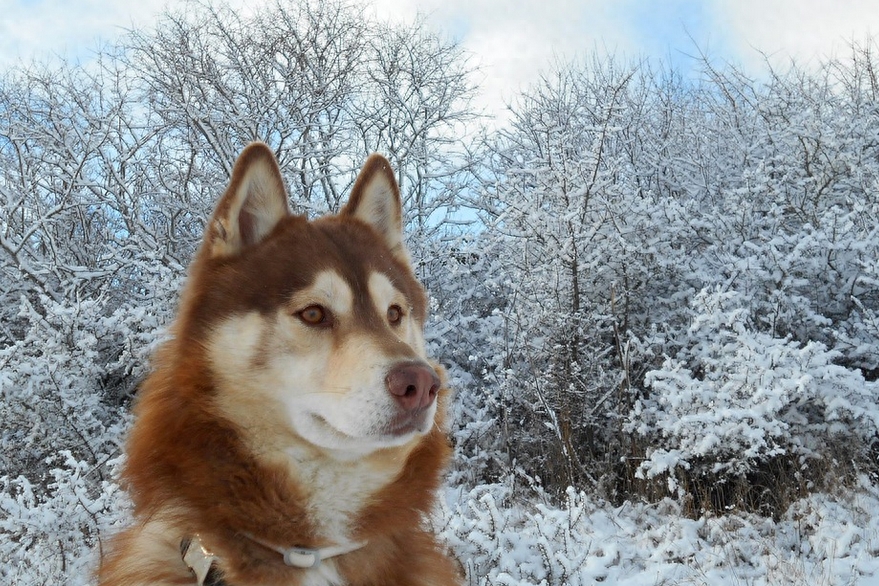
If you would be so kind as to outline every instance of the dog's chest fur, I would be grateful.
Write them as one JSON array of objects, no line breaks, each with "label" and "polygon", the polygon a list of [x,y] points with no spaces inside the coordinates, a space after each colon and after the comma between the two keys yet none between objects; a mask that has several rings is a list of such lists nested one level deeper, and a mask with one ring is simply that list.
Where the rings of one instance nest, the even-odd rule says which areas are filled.
[{"label": "dog's chest fur", "polygon": [[[287,450],[290,462],[291,473],[299,484],[306,488],[307,511],[320,537],[333,544],[346,544],[359,540],[353,533],[352,521],[368,505],[370,497],[389,482],[388,472],[360,459],[347,461],[315,459],[309,448],[292,447]],[[302,586],[343,586],[344,582],[340,576],[333,560],[327,560],[317,569],[307,571]]]},{"label": "dog's chest fur", "polygon": [[386,471],[377,469],[361,459],[348,461],[329,459],[315,459],[309,448],[295,446],[288,449],[287,453],[290,458],[290,468],[296,482],[304,488],[308,503],[307,510],[321,537],[333,543],[342,544],[356,540],[351,534],[351,522],[366,505],[370,496],[387,484],[390,479]]}]

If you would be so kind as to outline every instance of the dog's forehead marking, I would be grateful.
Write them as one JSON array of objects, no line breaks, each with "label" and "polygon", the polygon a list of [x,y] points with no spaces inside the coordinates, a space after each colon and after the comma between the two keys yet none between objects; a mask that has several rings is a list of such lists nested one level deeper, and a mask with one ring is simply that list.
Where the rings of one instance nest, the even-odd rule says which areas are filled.
[{"label": "dog's forehead marking", "polygon": [[373,272],[369,275],[367,284],[370,295],[377,310],[378,310],[382,316],[389,306],[394,303],[408,303],[403,293],[397,288],[393,284],[389,278],[383,272]]},{"label": "dog's forehead marking", "polygon": [[323,301],[335,311],[339,313],[349,314],[352,312],[354,296],[351,287],[338,271],[328,269],[320,272],[316,275],[312,284],[309,288],[311,294]]}]

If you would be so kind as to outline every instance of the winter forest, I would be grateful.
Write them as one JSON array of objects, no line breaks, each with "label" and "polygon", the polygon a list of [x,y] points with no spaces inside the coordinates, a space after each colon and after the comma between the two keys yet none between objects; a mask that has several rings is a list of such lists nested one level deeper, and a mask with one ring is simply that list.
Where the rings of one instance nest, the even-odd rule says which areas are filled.
[{"label": "winter forest", "polygon": [[126,521],[127,497],[115,481],[136,389],[172,317],[189,260],[239,151],[251,140],[265,140],[276,152],[296,211],[314,216],[339,209],[365,156],[378,150],[393,162],[405,201],[408,245],[430,297],[429,352],[447,367],[455,392],[450,428],[456,455],[432,523],[460,564],[468,585],[707,584],[857,584],[879,577],[879,44],[854,42],[846,55],[821,64],[749,71],[703,58],[693,76],[659,62],[596,54],[553,65],[509,104],[509,123],[497,124],[478,111],[479,72],[458,45],[422,22],[389,24],[364,16],[363,6],[342,1],[285,0],[245,18],[221,4],[189,4],[81,60],[21,63],[0,73],[0,583],[13,585],[90,584],[103,544]]}]

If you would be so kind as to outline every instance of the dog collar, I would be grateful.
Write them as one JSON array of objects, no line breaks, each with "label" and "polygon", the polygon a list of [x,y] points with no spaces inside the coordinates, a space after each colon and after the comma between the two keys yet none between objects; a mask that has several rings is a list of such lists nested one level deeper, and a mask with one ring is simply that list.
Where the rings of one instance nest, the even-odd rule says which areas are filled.
[{"label": "dog collar", "polygon": [[[303,569],[317,568],[323,560],[353,552],[365,546],[367,542],[362,542],[318,548],[293,547],[289,548],[279,547],[264,541],[250,534],[244,534],[247,538],[256,543],[281,554],[286,565]],[[204,546],[197,534],[191,537],[182,539],[180,547],[183,560],[196,577],[198,586],[224,586],[217,564],[219,558]]]},{"label": "dog collar", "polygon": [[297,547],[283,548],[262,540],[250,534],[244,534],[247,538],[256,543],[281,554],[286,565],[304,569],[315,568],[319,566],[323,560],[353,552],[365,546],[367,541],[319,548],[311,548]]}]

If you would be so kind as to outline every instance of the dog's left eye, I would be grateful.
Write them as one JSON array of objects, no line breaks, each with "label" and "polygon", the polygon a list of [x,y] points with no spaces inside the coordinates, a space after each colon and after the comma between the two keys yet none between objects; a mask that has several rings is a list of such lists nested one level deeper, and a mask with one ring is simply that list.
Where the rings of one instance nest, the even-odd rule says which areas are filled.
[{"label": "dog's left eye", "polygon": [[397,325],[401,322],[403,315],[403,311],[401,307],[397,305],[393,305],[388,308],[387,313],[387,319],[391,325]]}]

